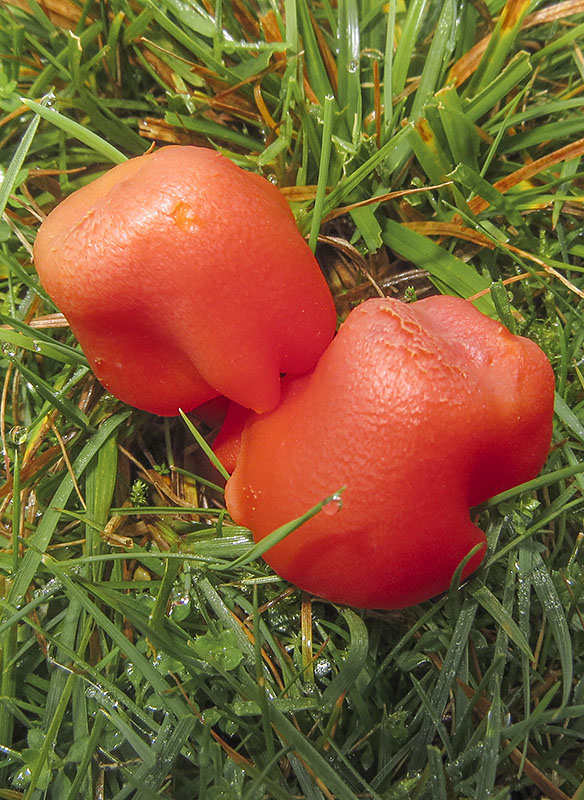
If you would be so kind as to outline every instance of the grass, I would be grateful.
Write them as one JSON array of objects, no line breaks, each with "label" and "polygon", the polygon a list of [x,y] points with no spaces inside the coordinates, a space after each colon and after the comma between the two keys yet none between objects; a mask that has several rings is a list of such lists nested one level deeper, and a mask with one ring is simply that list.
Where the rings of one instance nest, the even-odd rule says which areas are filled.
[{"label": "grass", "polygon": [[[584,798],[584,615],[582,541],[584,418],[583,311],[584,2],[393,0],[232,0],[5,1],[0,8],[0,130],[1,432],[3,469],[0,568],[0,799],[241,798],[507,800]],[[233,526],[221,506],[221,480],[196,442],[211,432],[195,420],[160,419],[126,408],[99,390],[79,348],[39,285],[30,257],[38,220],[63,197],[110,166],[162,143],[210,145],[279,183],[327,273],[341,315],[377,290],[409,299],[434,290],[461,295],[544,347],[557,373],[554,443],[542,477],[491,500],[478,510],[490,551],[479,572],[463,587],[417,607],[395,612],[363,612],[337,607],[301,593],[271,573],[252,547],[249,531]]]}]

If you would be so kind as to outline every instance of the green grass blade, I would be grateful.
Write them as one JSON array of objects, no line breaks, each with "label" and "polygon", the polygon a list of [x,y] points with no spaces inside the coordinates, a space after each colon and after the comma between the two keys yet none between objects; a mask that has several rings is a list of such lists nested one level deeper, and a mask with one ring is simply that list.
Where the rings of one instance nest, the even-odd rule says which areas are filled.
[{"label": "green grass blade", "polygon": [[22,102],[32,110],[40,117],[46,120],[61,130],[68,136],[77,139],[99,155],[115,164],[121,164],[128,159],[124,154],[108,142],[88,128],[67,117],[54,109],[40,104],[26,98],[22,98]]},{"label": "green grass blade", "polygon": [[452,53],[456,39],[454,34],[456,21],[456,8],[454,0],[445,0],[442,5],[442,9],[434,31],[432,41],[425,62],[419,85],[415,95],[410,114],[410,118],[415,121],[419,115],[423,113],[424,106],[434,93],[443,76]]},{"label": "green grass blade", "polygon": [[330,160],[332,141],[332,127],[334,103],[334,98],[328,94],[324,100],[324,110],[323,119],[321,152],[316,197],[311,219],[309,242],[309,246],[313,252],[315,251],[325,204],[326,192],[328,181]]},{"label": "green grass blade", "polygon": [[[432,277],[450,293],[464,297],[469,297],[482,291],[488,287],[488,280],[477,274],[474,269],[428,239],[419,234],[400,225],[392,220],[387,220],[384,225],[382,237],[383,242],[402,257],[416,266],[429,272]],[[494,309],[490,298],[484,297],[475,303],[479,309],[485,313],[493,313]]]},{"label": "green grass blade", "polygon": [[521,24],[531,5],[530,0],[513,0],[506,3],[491,36],[486,50],[481,61],[474,74],[468,89],[469,95],[475,95],[488,84],[497,79],[512,47],[515,43]]},{"label": "green grass blade", "polygon": [[[415,48],[427,3],[426,0],[412,0],[407,7],[407,14],[401,26],[401,34],[392,64],[392,95],[398,95],[404,90],[409,71],[413,53]],[[394,0],[390,3],[394,5]]]},{"label": "green grass blade", "polygon": [[14,188],[35,135],[39,122],[39,117],[34,117],[20,141],[16,151],[4,175],[0,184],[0,217],[4,213],[7,203]]},{"label": "green grass blade", "polygon": [[94,430],[85,414],[72,402],[60,392],[54,390],[52,386],[39,375],[17,358],[10,359],[16,368],[38,393],[44,399],[53,407],[59,410],[67,420],[84,430],[91,432]]},{"label": "green grass blade", "polygon": [[[32,581],[61,516],[61,510],[66,504],[74,488],[72,477],[68,473],[63,479],[53,497],[51,505],[44,515],[33,535],[27,541],[27,550],[22,560],[21,568],[12,585],[7,601],[16,608],[20,605]],[[78,479],[98,452],[103,444],[129,416],[129,411],[123,411],[107,419],[83,448],[73,464],[73,471]]]},{"label": "green grass blade", "polygon": [[361,618],[349,609],[345,609],[343,614],[349,628],[351,645],[340,670],[327,687],[322,697],[323,703],[328,706],[333,706],[340,696],[350,691],[364,667],[368,652],[368,634],[366,626]]},{"label": "green grass blade", "polygon": [[521,550],[520,555],[520,566],[527,573],[549,622],[550,627],[558,648],[559,659],[561,664],[562,682],[563,688],[562,703],[567,705],[572,691],[573,665],[573,656],[572,639],[563,606],[551,577],[539,553]]},{"label": "green grass blade", "polygon": [[480,586],[475,589],[471,589],[471,594],[496,621],[518,648],[529,658],[534,659],[528,642],[525,636],[517,624],[492,592],[485,586]]}]

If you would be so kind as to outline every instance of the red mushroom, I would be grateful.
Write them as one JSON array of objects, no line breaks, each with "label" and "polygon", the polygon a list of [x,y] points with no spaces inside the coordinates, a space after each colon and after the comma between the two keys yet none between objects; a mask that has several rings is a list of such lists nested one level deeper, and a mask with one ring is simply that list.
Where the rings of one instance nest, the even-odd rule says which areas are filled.
[{"label": "red mushroom", "polygon": [[179,408],[188,411],[221,394],[260,412],[274,408],[280,396],[280,373],[300,374],[312,368],[334,335],[336,317],[332,298],[315,259],[299,231],[284,196],[270,182],[239,167],[215,151],[203,148],[173,146],[124,162],[70,196],[51,212],[40,228],[34,247],[34,259],[42,284],[68,320],[99,380],[114,394],[131,405],[160,414],[176,414]]},{"label": "red mushroom", "polygon": [[[264,554],[265,559],[284,578],[321,597],[359,607],[396,608],[415,604],[447,589],[458,565],[476,545],[484,545],[465,565],[464,578],[479,566],[484,554],[485,534],[470,521],[469,508],[498,492],[536,476],[544,463],[551,440],[554,380],[550,363],[538,346],[483,315],[468,301],[450,297],[433,297],[408,305],[392,300],[370,300],[353,310],[311,374],[284,381],[281,404],[268,415],[247,414],[234,473],[225,487],[227,507],[235,521],[250,528],[258,541],[281,525],[297,517],[341,487],[346,487],[339,502],[334,502]],[[231,425],[231,433],[223,436],[223,449],[236,439],[237,425]]]}]

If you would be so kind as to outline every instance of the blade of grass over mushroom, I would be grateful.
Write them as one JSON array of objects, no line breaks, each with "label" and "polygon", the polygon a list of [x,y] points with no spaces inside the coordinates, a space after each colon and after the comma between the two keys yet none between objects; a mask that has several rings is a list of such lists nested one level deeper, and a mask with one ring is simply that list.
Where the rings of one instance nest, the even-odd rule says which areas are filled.
[{"label": "blade of grass over mushroom", "polygon": [[[0,329],[0,341],[16,348],[21,348],[55,360],[65,364],[77,366],[87,366],[86,358],[79,350],[53,339],[38,329],[32,328],[10,317],[0,314],[0,321],[2,325]],[[8,325],[18,330],[11,330],[3,327],[3,325]]]},{"label": "blade of grass over mushroom", "polygon": [[230,475],[222,464],[217,456],[196,427],[182,410],[181,408],[179,412],[185,424],[199,446],[203,451],[209,460],[217,469],[224,479],[229,479]]},{"label": "blade of grass over mushroom", "polygon": [[527,492],[539,489],[554,483],[584,472],[584,464],[578,463],[555,470],[549,473],[545,473],[536,478],[505,491],[498,494],[481,504],[481,508],[487,509]]},{"label": "blade of grass over mushroom", "polygon": [[325,498],[299,517],[273,531],[250,548],[248,552],[244,554],[228,565],[218,565],[213,568],[217,570],[230,569],[247,565],[258,558],[269,549],[299,528],[299,527],[321,511],[327,504],[337,502],[342,495],[344,487]]}]

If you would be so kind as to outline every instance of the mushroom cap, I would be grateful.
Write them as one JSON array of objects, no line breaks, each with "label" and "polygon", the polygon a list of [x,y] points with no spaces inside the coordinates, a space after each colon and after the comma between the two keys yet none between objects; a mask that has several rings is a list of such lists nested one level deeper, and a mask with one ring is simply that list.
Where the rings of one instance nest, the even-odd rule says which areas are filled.
[{"label": "mushroom cap", "polygon": [[318,264],[299,231],[284,195],[265,178],[243,170],[213,149],[171,146],[127,161],[70,195],[50,213],[39,230],[34,247],[34,260],[43,286],[68,320],[99,380],[116,396],[134,406],[161,414],[176,414],[179,408],[187,411],[220,394],[261,412],[276,406],[280,391],[280,373],[300,374],[312,368],[334,335],[336,317],[333,300]]},{"label": "mushroom cap", "polygon": [[321,597],[359,607],[398,608],[418,603],[447,589],[459,563],[477,545],[484,545],[465,566],[463,578],[478,567],[485,553],[485,534],[470,521],[469,507],[492,494],[535,476],[543,465],[550,443],[553,402],[553,370],[543,352],[532,342],[510,334],[503,326],[479,313],[468,301],[438,296],[407,305],[394,300],[369,300],[352,311],[311,375],[285,380],[279,407],[267,415],[249,414],[242,432],[236,468],[226,486],[226,506],[235,521],[251,529],[257,541],[343,487],[342,504],[333,503],[265,553],[264,558],[284,578]]}]

